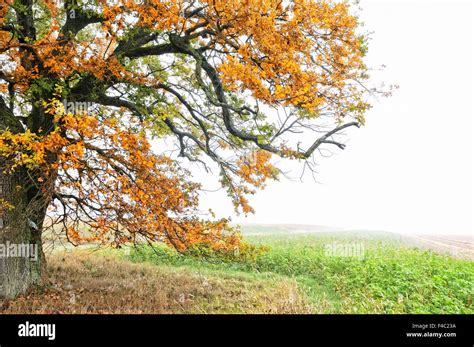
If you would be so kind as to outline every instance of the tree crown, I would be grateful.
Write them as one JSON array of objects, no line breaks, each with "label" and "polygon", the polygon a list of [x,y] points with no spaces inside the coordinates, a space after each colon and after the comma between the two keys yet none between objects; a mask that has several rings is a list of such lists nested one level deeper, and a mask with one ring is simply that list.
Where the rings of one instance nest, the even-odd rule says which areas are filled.
[{"label": "tree crown", "polygon": [[[359,22],[347,3],[310,0],[283,1],[277,0],[113,0],[5,0],[0,10],[0,100],[1,104],[0,151],[5,172],[25,170],[25,190],[50,208],[51,225],[61,223],[71,239],[106,240],[121,244],[143,236],[149,240],[164,240],[181,250],[195,243],[207,242],[216,247],[236,246],[239,241],[226,220],[208,221],[197,217],[199,184],[189,182],[189,174],[172,154],[153,152],[149,140],[173,138],[179,156],[208,168],[212,163],[219,169],[222,186],[226,188],[237,210],[252,212],[247,196],[265,185],[266,179],[277,178],[278,170],[271,161],[271,155],[304,161],[311,168],[311,158],[321,145],[345,147],[336,137],[343,129],[364,124],[364,114],[369,107],[367,96],[371,91],[364,86],[369,71],[362,61],[366,51],[366,38],[357,33]],[[312,134],[312,139],[306,146],[300,142]],[[79,104],[87,105],[87,110],[75,110]],[[86,236],[80,231],[84,224],[88,226]]]}]

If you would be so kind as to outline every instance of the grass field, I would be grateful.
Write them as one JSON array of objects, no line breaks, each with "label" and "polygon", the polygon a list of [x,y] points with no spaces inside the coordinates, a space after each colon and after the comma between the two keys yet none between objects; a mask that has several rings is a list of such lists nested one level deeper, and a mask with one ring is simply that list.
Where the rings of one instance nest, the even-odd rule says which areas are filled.
[{"label": "grass field", "polygon": [[417,249],[405,244],[395,234],[379,232],[323,232],[311,233],[306,230],[290,230],[248,226],[243,228],[244,239],[251,244],[268,246],[268,250],[256,258],[244,258],[234,262],[212,254],[199,257],[179,254],[164,246],[144,246],[114,250],[69,250],[52,254],[49,260],[51,284],[27,296],[3,304],[3,312],[54,312],[53,307],[60,312],[185,313],[474,313],[473,300],[474,262],[437,254],[430,251]]},{"label": "grass field", "polygon": [[[296,281],[312,311],[319,313],[474,313],[473,304],[474,262],[457,259],[422,250],[415,249],[403,244],[394,234],[386,233],[355,232],[289,233],[274,233],[266,235],[264,231],[259,231],[258,235],[248,235],[245,240],[254,244],[268,245],[271,249],[253,261],[230,262],[214,257],[203,259],[180,255],[163,248],[152,250],[149,246],[132,250],[129,257],[133,261],[138,262],[147,261],[195,271],[210,272],[218,271],[230,275],[246,274],[262,280],[277,278]],[[358,251],[355,255],[327,251],[328,245],[333,249],[349,246]],[[256,230],[243,230],[251,234]]]}]

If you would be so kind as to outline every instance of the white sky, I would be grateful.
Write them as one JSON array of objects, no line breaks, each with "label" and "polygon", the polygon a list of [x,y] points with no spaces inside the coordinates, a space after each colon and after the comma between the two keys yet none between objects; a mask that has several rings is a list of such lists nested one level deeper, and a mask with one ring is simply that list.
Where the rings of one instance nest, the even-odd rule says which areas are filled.
[{"label": "white sky", "polygon": [[401,86],[391,98],[382,98],[367,115],[366,127],[347,131],[347,148],[330,158],[320,158],[317,182],[308,177],[304,182],[291,182],[283,178],[280,182],[273,182],[250,200],[257,213],[248,217],[234,217],[229,199],[222,192],[202,195],[203,206],[210,207],[221,216],[233,216],[233,221],[248,223],[285,223],[308,224],[395,231],[409,233],[431,233],[450,234],[473,233],[473,103],[473,5],[468,0],[463,3],[418,1],[403,2],[361,1],[362,18],[368,31],[374,31],[369,48],[368,64],[374,68],[383,64],[388,66],[376,80]]}]

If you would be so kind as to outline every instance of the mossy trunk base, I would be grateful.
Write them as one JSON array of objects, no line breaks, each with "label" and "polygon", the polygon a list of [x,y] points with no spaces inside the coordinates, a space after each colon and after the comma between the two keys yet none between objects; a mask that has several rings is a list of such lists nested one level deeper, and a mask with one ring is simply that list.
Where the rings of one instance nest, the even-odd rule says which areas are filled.
[{"label": "mossy trunk base", "polygon": [[13,298],[42,282],[42,276],[45,263],[42,250],[41,233],[41,226],[36,225],[35,220],[39,223],[44,218],[30,217],[34,212],[27,196],[24,192],[18,175],[8,175],[0,172],[0,298]]}]

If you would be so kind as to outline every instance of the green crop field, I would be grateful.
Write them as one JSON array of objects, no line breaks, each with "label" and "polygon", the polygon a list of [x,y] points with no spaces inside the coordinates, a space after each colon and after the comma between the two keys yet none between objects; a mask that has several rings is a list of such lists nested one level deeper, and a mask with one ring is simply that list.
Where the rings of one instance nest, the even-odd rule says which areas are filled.
[{"label": "green crop field", "polygon": [[144,246],[130,249],[123,253],[126,258],[134,262],[146,262],[205,274],[233,276],[247,276],[260,280],[295,280],[310,312],[321,313],[474,313],[473,301],[474,265],[473,261],[458,259],[424,250],[417,249],[405,244],[395,234],[379,232],[322,232],[318,233],[288,232],[281,230],[272,233],[269,228],[248,226],[243,228],[244,240],[252,244],[268,246],[268,250],[257,257],[231,261],[213,254],[185,255],[179,254],[163,246]]},{"label": "green crop field", "polygon": [[243,239],[246,245],[237,253],[217,253],[205,247],[193,248],[182,254],[162,244],[127,246],[117,249],[98,247],[94,244],[77,248],[68,247],[47,253],[49,281],[43,286],[12,300],[0,300],[0,312],[5,313],[434,313],[474,313],[473,302],[474,262],[415,248],[407,239],[396,234],[381,232],[356,231],[346,232],[299,226],[255,226],[242,226]]}]

